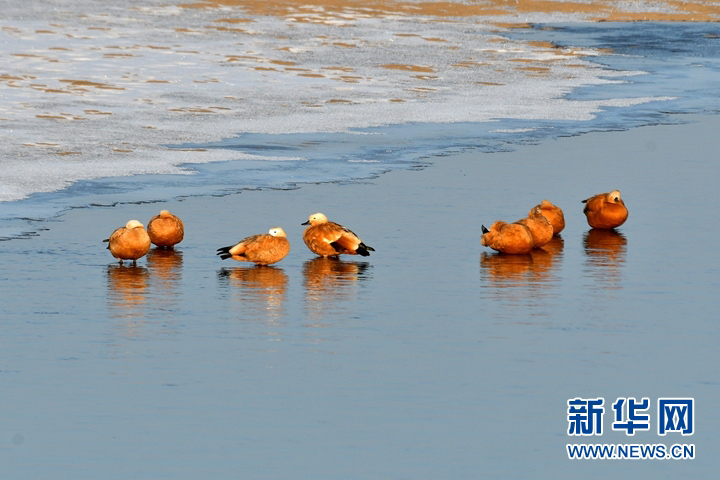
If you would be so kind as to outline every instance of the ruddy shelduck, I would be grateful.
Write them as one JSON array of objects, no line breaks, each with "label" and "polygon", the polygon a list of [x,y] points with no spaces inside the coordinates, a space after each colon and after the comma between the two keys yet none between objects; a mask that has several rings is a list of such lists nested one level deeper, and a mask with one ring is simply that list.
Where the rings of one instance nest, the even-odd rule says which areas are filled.
[{"label": "ruddy shelduck", "polygon": [[162,210],[159,214],[155,216],[149,221],[147,230],[152,243],[158,247],[163,248],[172,248],[183,240],[184,234],[184,224],[178,217],[172,214],[167,210]]},{"label": "ruddy shelduck", "polygon": [[267,234],[261,234],[248,237],[233,246],[222,247],[217,250],[217,254],[224,260],[230,258],[239,261],[245,261],[252,262],[258,265],[269,265],[277,262],[283,259],[290,251],[290,244],[283,229],[279,227],[272,227]]},{"label": "ruddy shelduck", "polygon": [[142,223],[136,220],[131,220],[123,227],[117,228],[105,242],[108,242],[108,248],[113,256],[119,260],[121,264],[125,260],[132,260],[135,266],[137,259],[147,254],[150,249],[151,243],[150,238]]},{"label": "ruddy shelduck", "polygon": [[592,228],[601,229],[613,229],[623,224],[628,219],[628,211],[617,189],[610,192],[599,194],[582,201],[585,205],[584,210],[588,223]]},{"label": "ruddy shelduck", "polygon": [[536,248],[544,246],[551,240],[554,234],[554,229],[550,222],[542,213],[538,206],[530,211],[529,216],[516,222],[516,223],[527,226],[533,236],[534,246]]},{"label": "ruddy shelduck", "polygon": [[542,214],[548,219],[552,226],[554,235],[558,235],[565,227],[565,221],[562,209],[547,200],[543,200],[539,205],[530,210],[530,215],[535,208],[539,208]]},{"label": "ruddy shelduck", "polygon": [[482,229],[483,234],[481,240],[481,244],[489,247],[497,251],[510,254],[525,254],[530,252],[535,246],[532,234],[529,228],[523,224],[515,223],[509,224],[503,221],[496,221],[488,230],[483,224]]},{"label": "ruddy shelduck", "polygon": [[303,236],[303,240],[310,250],[318,255],[325,257],[338,256],[342,254],[369,256],[369,252],[375,249],[366,245],[362,241],[355,233],[343,226],[333,222],[329,222],[327,218],[324,214],[318,212],[310,215],[308,221],[301,224],[304,225],[309,225],[304,232]]}]

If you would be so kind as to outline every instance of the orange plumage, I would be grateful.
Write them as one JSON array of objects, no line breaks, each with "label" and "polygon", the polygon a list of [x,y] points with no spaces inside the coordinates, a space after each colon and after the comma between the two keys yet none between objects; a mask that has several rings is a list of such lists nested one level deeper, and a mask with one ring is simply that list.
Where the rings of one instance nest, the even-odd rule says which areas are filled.
[{"label": "orange plumage", "polygon": [[494,222],[488,231],[487,227],[482,226],[483,236],[482,234],[481,244],[501,252],[511,254],[525,254],[530,252],[534,246],[534,242],[532,234],[530,230],[527,226],[517,223],[508,224],[508,223],[501,221]]},{"label": "orange plumage", "polygon": [[217,254],[223,259],[231,258],[238,261],[248,261],[260,265],[268,265],[282,260],[290,251],[290,245],[282,228],[278,227],[272,227],[268,234],[261,234],[248,237],[233,246],[222,247],[217,250]]},{"label": "orange plumage", "polygon": [[540,208],[536,207],[530,211],[529,216],[516,222],[518,224],[525,225],[530,231],[533,237],[534,245],[535,249],[541,247],[548,243],[552,238],[554,234],[554,230],[552,225],[548,219],[542,214]]},{"label": "orange plumage", "polygon": [[162,210],[159,215],[154,216],[149,222],[147,231],[152,243],[158,247],[165,248],[171,248],[182,241],[184,236],[184,223],[177,217],[166,210]]},{"label": "orange plumage", "polygon": [[138,220],[130,220],[125,227],[118,228],[113,232],[109,238],[103,241],[108,243],[108,248],[113,256],[119,259],[121,264],[124,260],[132,260],[135,265],[136,260],[147,254],[150,249],[151,242],[149,236],[144,227]]},{"label": "orange plumage", "polygon": [[539,208],[541,212],[550,222],[553,228],[554,235],[558,235],[565,227],[565,221],[563,211],[557,206],[547,200],[543,200],[539,205],[530,210],[530,214],[535,208]]},{"label": "orange plumage", "polygon": [[622,225],[628,217],[628,211],[622,199],[618,190],[613,190],[612,192],[599,194],[582,201],[586,204],[583,210],[587,218],[588,223],[591,227],[599,229],[611,229]]},{"label": "orange plumage", "polygon": [[301,224],[303,225],[310,225],[305,231],[303,235],[303,240],[310,250],[318,255],[325,257],[343,254],[369,256],[374,249],[364,244],[360,238],[352,231],[334,222],[329,222],[326,216],[321,213],[311,214],[308,221]]}]

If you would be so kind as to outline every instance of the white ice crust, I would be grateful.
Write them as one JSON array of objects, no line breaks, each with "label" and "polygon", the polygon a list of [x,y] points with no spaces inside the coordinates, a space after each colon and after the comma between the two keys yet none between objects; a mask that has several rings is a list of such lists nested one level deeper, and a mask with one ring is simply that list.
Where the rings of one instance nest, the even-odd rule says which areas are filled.
[{"label": "white ice crust", "polygon": [[[400,14],[373,15],[354,10],[340,14],[315,7],[282,16],[250,15],[238,8],[184,8],[166,1],[124,0],[113,2],[47,0],[42,2],[5,0],[0,28],[0,201],[15,201],[36,192],[55,191],[83,179],[154,173],[191,174],[185,164],[232,160],[280,160],[284,157],[260,157],[222,149],[167,149],[167,145],[218,141],[243,132],[271,133],[340,132],[355,128],[414,122],[479,122],[502,118],[589,120],[603,107],[634,105],[659,98],[621,98],[599,101],[572,101],[564,96],[581,85],[614,83],[641,72],[609,72],[589,61],[598,51],[534,45],[508,39],[493,22],[507,18],[435,18]],[[548,22],[582,18],[539,14],[521,20]]]}]

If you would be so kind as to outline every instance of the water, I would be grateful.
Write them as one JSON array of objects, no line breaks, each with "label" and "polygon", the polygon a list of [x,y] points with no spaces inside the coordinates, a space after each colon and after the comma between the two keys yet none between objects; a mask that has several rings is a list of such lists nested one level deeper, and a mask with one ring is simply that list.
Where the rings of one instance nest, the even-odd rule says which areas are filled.
[{"label": "water", "polygon": [[[0,423],[0,464],[6,478],[443,478],[576,478],[710,478],[716,471],[718,405],[716,294],[720,279],[713,255],[720,237],[711,209],[717,202],[717,118],[715,24],[587,24],[559,14],[538,14],[537,28],[507,31],[470,19],[437,22],[405,15],[313,12],[308,22],[258,15],[252,23],[226,20],[253,16],[233,9],[186,9],[153,3],[56,3],[57,10],[13,2],[3,7],[2,58],[14,80],[2,79],[4,131],[2,229],[0,284],[2,419]],[[567,457],[567,400],[580,396],[606,398],[605,434],[578,443],[691,443],[697,446],[696,460],[570,461]],[[480,225],[499,219],[515,221],[546,196],[565,209],[568,227],[551,247],[526,257],[502,257],[479,245]],[[611,403],[618,397],[695,397],[696,435],[659,437],[654,429],[631,436],[611,430]],[[134,267],[116,265],[101,240],[132,217],[144,221],[166,207],[186,221],[187,237],[174,253],[153,251]],[[301,222],[318,209],[354,230],[376,250],[368,259],[317,260],[301,243]],[[293,247],[287,258],[271,268],[257,268],[216,258],[215,249],[275,225],[284,226]],[[587,229],[579,200],[613,188],[622,190],[631,218],[618,232],[601,235]],[[560,58],[544,39],[589,56]],[[436,73],[377,67],[380,63],[435,67]],[[61,79],[95,81],[93,88]],[[45,114],[87,118],[47,119]],[[492,64],[456,67],[462,61]],[[353,71],[322,69],[350,65]]]},{"label": "water", "polygon": [[[145,218],[159,207],[151,204],[73,210],[38,238],[6,242],[2,274],[4,344],[2,365],[3,405],[14,415],[3,418],[1,453],[6,471],[34,479],[62,471],[75,478],[169,478],[228,477],[239,471],[250,478],[477,478],[528,478],[540,467],[554,478],[606,478],[612,475],[703,478],[716,469],[716,417],[707,411],[718,399],[715,299],[718,269],[709,259],[719,231],[714,223],[702,224],[706,248],[689,247],[686,234],[702,222],[707,202],[717,201],[712,162],[704,161],[717,145],[706,141],[719,125],[715,121],[582,136],[520,147],[513,153],[483,154],[482,159],[448,157],[423,171],[395,171],[367,183],[315,185],[288,191],[250,191],[220,198],[198,197],[162,204],[184,217],[189,233],[175,253],[152,252],[135,267],[116,265],[100,242],[114,218]],[[698,449],[694,461],[571,462],[566,456],[566,400],[578,396],[606,398],[605,435],[592,440],[611,443],[694,443]],[[480,223],[522,216],[553,180],[560,180],[550,196],[565,208],[568,226],[551,248],[528,257],[501,257],[479,246]],[[610,402],[620,396],[691,396],[697,400],[697,433],[691,437],[658,437],[654,430],[631,437],[610,430]],[[377,250],[369,258],[332,261],[314,258],[299,240],[305,215],[320,204],[330,208]],[[216,259],[214,248],[259,230],[268,222],[284,225],[293,247],[287,258],[273,267],[259,269]],[[599,182],[621,186],[632,216],[618,232],[599,236],[585,225],[579,199]],[[689,150],[679,138],[695,146],[693,169],[676,159]],[[630,158],[644,158],[636,167],[625,168]],[[675,185],[669,203],[666,185]]]}]

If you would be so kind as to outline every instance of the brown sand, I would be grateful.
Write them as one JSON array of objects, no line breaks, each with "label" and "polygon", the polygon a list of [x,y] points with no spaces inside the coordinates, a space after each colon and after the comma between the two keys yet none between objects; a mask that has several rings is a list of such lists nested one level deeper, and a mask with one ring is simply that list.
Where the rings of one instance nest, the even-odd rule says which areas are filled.
[{"label": "brown sand", "polygon": [[[720,4],[698,0],[682,1],[662,0],[650,2],[618,2],[614,0],[598,0],[591,2],[540,0],[489,0],[481,3],[441,2],[412,2],[377,0],[369,2],[360,0],[289,0],[275,1],[253,0],[203,0],[198,2],[182,4],[187,8],[216,8],[226,6],[240,7],[254,15],[269,15],[302,17],[303,12],[315,14],[313,18],[307,18],[306,21],[317,21],[318,6],[327,15],[339,14],[351,15],[355,14],[381,16],[402,13],[443,18],[454,17],[485,16],[521,16],[528,13],[568,13],[584,15],[589,19],[596,21],[679,21],[712,22],[720,20]],[[228,19],[229,22],[242,23],[246,19]],[[635,3],[635,8],[630,11],[622,7]]]}]

